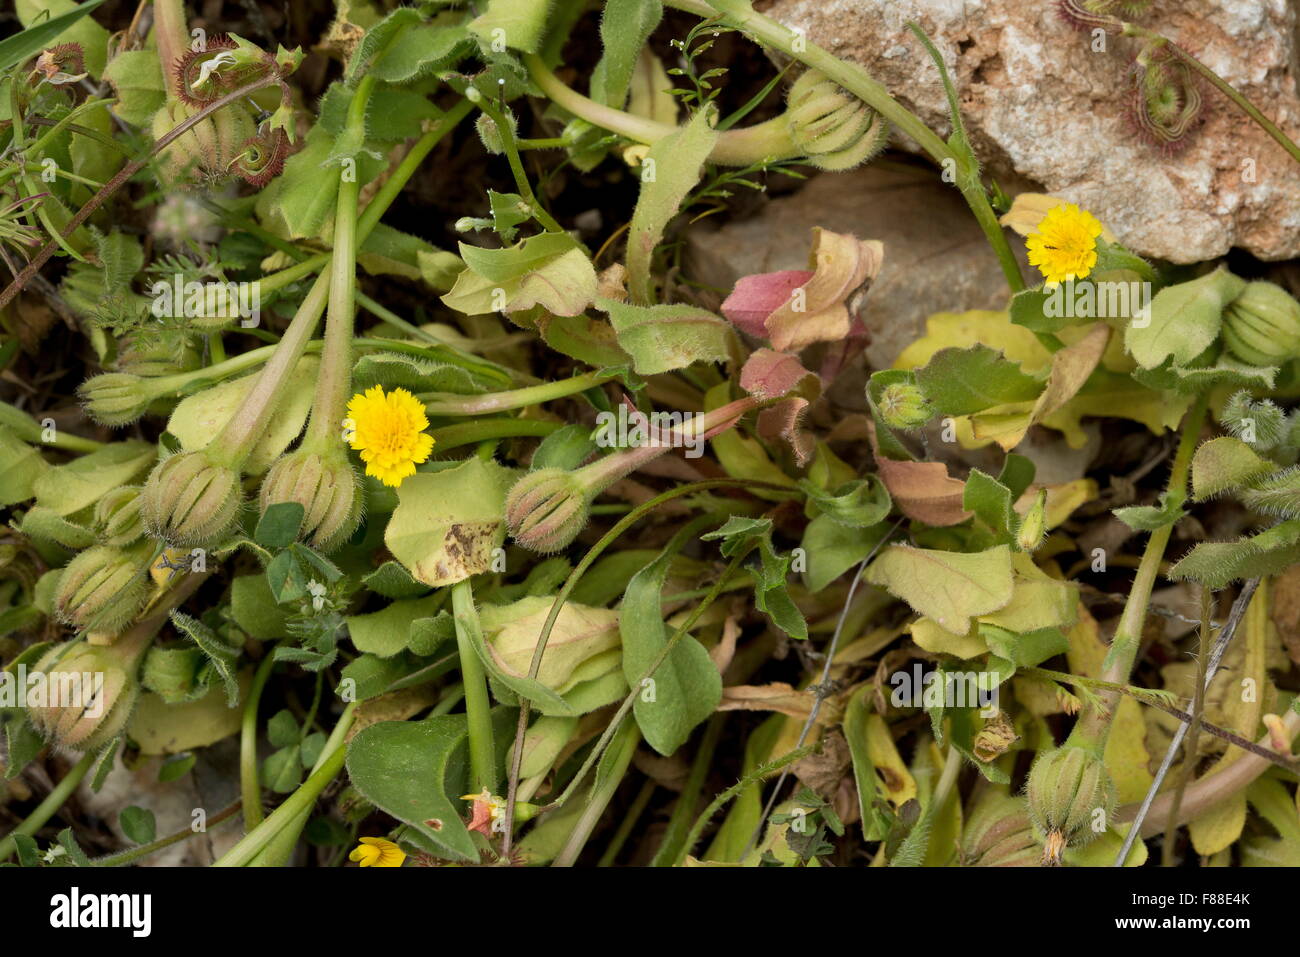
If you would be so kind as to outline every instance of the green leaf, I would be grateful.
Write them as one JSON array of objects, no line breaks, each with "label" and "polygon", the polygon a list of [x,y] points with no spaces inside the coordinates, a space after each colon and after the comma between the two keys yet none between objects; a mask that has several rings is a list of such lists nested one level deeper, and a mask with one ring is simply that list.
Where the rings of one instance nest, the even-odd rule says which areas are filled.
[{"label": "green leaf", "polygon": [[1257,453],[1241,440],[1230,436],[1223,436],[1208,441],[1198,447],[1193,457],[1191,469],[1193,494],[1197,500],[1204,500],[1251,483],[1277,470],[1277,465]]},{"label": "green leaf", "polygon": [[540,49],[550,21],[553,0],[488,0],[486,11],[469,23],[469,29],[487,44],[493,44],[500,38],[510,48],[536,54]]},{"label": "green leaf", "polygon": [[[302,356],[291,372],[283,395],[270,413],[260,438],[243,464],[244,474],[255,475],[263,473],[281,456],[302,430],[310,410],[321,361],[314,356]],[[241,406],[261,375],[259,372],[221,383],[182,400],[173,412],[168,423],[168,431],[177,438],[185,452],[204,448],[220,433],[229,420]]]},{"label": "green leaf", "polygon": [[840,525],[861,529],[876,525],[888,515],[892,507],[892,501],[887,490],[875,475],[843,484],[828,492],[806,479],[799,481],[799,487],[808,495],[807,512],[811,518],[822,514]]},{"label": "green leaf", "polygon": [[1021,371],[1020,366],[987,346],[978,345],[972,348],[945,348],[936,353],[925,367],[915,370],[916,381],[938,412],[951,415],[965,415],[980,412],[999,405],[1036,399],[1043,389],[1043,383]]},{"label": "green leaf", "polygon": [[1003,544],[979,553],[967,554],[926,549],[903,545],[891,545],[884,550],[867,569],[866,580],[885,589],[908,603],[916,612],[933,620],[949,632],[965,635],[973,617],[990,613],[1007,606],[1012,597],[1014,587],[1010,548]]},{"label": "green leaf", "polygon": [[623,674],[630,687],[641,689],[634,701],[634,716],[647,743],[662,755],[671,756],[687,741],[695,727],[708,718],[722,698],[721,676],[705,648],[688,633],[680,638],[643,688],[638,682],[662,653],[670,637],[661,609],[663,587],[671,562],[699,526],[690,524],[676,535],[656,559],[630,579],[620,609],[619,622],[623,648]]},{"label": "green leaf", "polygon": [[414,622],[435,615],[443,601],[441,596],[434,595],[424,598],[396,601],[379,611],[367,614],[345,617],[353,645],[361,652],[373,654],[383,658],[392,657],[407,648]]},{"label": "green leaf", "polygon": [[118,822],[123,834],[134,843],[138,845],[148,844],[156,838],[156,822],[154,813],[149,810],[135,806],[128,806],[120,812]]},{"label": "green leaf", "polygon": [[468,315],[474,315],[500,311],[510,313],[527,310],[539,305],[557,316],[577,316],[596,298],[597,278],[589,257],[566,233],[542,233],[505,248],[487,249],[460,243],[459,250],[466,267],[458,276],[450,292],[440,298],[448,307]]},{"label": "green leaf", "polygon": [[297,502],[284,502],[271,505],[260,515],[253,537],[256,543],[266,549],[277,549],[286,547],[293,543],[297,538],[305,512],[303,505]]},{"label": "green leaf", "polygon": [[1136,531],[1152,532],[1178,521],[1187,513],[1174,501],[1168,499],[1167,492],[1161,494],[1159,506],[1133,506],[1114,509],[1113,514],[1121,521]]},{"label": "green leaf", "polygon": [[888,526],[882,523],[867,529],[860,529],[842,524],[827,515],[819,515],[807,525],[801,545],[806,557],[807,567],[803,574],[805,587],[812,593],[818,592],[867,557],[888,531]]},{"label": "green leaf", "polygon": [[442,26],[426,22],[414,7],[400,7],[367,32],[349,60],[347,75],[349,84],[354,84],[363,75],[370,74],[381,80],[396,84],[408,83],[454,65],[473,48],[473,41],[467,29],[461,25]]},{"label": "green leaf", "polygon": [[263,763],[262,777],[267,787],[276,793],[285,794],[296,790],[301,782],[304,769],[299,746],[295,745],[283,747],[269,755]]},{"label": "green leaf", "polygon": [[467,790],[467,720],[464,714],[433,716],[422,721],[385,721],[361,729],[348,744],[346,763],[350,781],[368,801],[410,826],[437,853],[455,860],[478,861],[479,853],[461,817],[467,807],[456,798]]},{"label": "green leaf", "polygon": [[109,491],[124,485],[130,485],[151,466],[156,456],[156,446],[136,439],[114,443],[62,465],[49,468],[32,485],[38,505],[48,508],[60,516],[69,516],[95,503]]},{"label": "green leaf", "polygon": [[1228,272],[1225,266],[1197,279],[1164,288],[1158,292],[1151,303],[1149,323],[1129,322],[1125,329],[1125,344],[1128,351],[1143,369],[1155,369],[1171,358],[1175,366],[1186,366],[1212,345],[1218,336],[1224,307],[1245,289],[1246,282]]},{"label": "green leaf", "polygon": [[1281,523],[1255,536],[1224,543],[1211,542],[1198,544],[1169,570],[1168,577],[1173,580],[1195,580],[1215,590],[1223,588],[1235,581],[1275,574],[1300,561],[1300,519]]},{"label": "green leaf", "polygon": [[260,640],[272,640],[285,637],[288,633],[286,627],[286,613],[278,605],[268,583],[266,575],[257,573],[235,577],[231,582],[231,615],[238,627],[251,636]]},{"label": "green leaf", "polygon": [[435,588],[490,570],[493,550],[504,544],[504,504],[506,494],[517,475],[515,471],[473,456],[456,466],[436,472],[419,473],[404,480],[397,493],[399,503],[385,530],[385,544],[416,580]]},{"label": "green leaf", "polygon": [[[980,623],[979,632],[993,653],[1021,668],[1034,667],[1052,657],[1065,652],[1069,646],[1069,640],[1060,628],[1044,628],[1022,633],[1016,633],[992,624]],[[1012,677],[1008,674],[1000,674],[1002,680]]]},{"label": "green leaf", "polygon": [[565,425],[542,440],[533,456],[529,469],[534,471],[546,468],[558,468],[568,471],[578,468],[597,451],[597,446],[591,435],[591,430],[581,425]]},{"label": "green leaf", "polygon": [[50,467],[36,450],[22,441],[7,427],[0,425],[0,507],[16,504],[33,497],[35,481]]},{"label": "green leaf", "polygon": [[387,561],[380,567],[363,578],[362,583],[368,590],[390,599],[416,598],[428,592],[429,586],[415,580],[399,562]]},{"label": "green leaf", "polygon": [[172,611],[170,620],[178,630],[192,640],[206,655],[225,686],[228,706],[232,708],[238,703],[240,695],[236,666],[241,649],[226,644],[209,628],[197,619],[178,611]]},{"label": "green leaf", "polygon": [[699,181],[704,163],[715,145],[719,133],[710,125],[714,109],[700,109],[688,124],[652,145],[641,166],[642,176],[641,190],[630,225],[627,250],[627,287],[633,302],[647,306],[653,302],[652,257],[668,224],[678,211],[683,201]]},{"label": "green leaf", "polygon": [[681,369],[700,361],[725,361],[728,357],[728,344],[731,338],[731,324],[706,310],[687,305],[638,306],[607,299],[598,299],[597,307],[607,312],[620,347],[632,357],[633,367],[638,374],[648,375]]},{"label": "green leaf", "polygon": [[973,512],[978,519],[983,522],[1002,540],[1012,536],[1016,521],[1011,490],[1000,482],[977,469],[972,469],[966,481],[963,496],[963,509]]},{"label": "green leaf", "polygon": [[117,53],[105,68],[104,77],[113,87],[117,100],[112,109],[113,113],[124,122],[137,127],[148,128],[153,117],[166,102],[166,87],[156,48],[143,50],[124,50]]},{"label": "green leaf", "polygon": [[269,720],[267,726],[267,738],[272,747],[281,748],[299,744],[301,736],[298,723],[291,712],[287,709],[282,709]]},{"label": "green leaf", "polygon": [[40,506],[35,506],[24,514],[20,526],[23,533],[31,537],[51,541],[70,549],[84,549],[94,544],[96,537],[92,530],[64,518],[51,509]]},{"label": "green leaf", "polygon": [[664,15],[661,0],[606,0],[600,26],[603,54],[592,73],[590,95],[593,100],[621,110],[626,101],[638,57],[647,40]]}]

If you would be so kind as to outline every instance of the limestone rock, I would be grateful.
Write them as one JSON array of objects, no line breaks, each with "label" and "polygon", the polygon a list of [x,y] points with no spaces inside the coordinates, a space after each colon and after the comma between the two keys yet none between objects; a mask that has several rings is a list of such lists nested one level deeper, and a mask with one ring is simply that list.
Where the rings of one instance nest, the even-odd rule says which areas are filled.
[{"label": "limestone rock", "polygon": [[[936,68],[905,24],[914,20],[934,39],[957,83],[969,135],[988,172],[998,178],[1013,172],[1090,209],[1135,252],[1179,263],[1202,261],[1238,246],[1265,260],[1300,256],[1300,165],[1220,93],[1202,84],[1206,119],[1181,152],[1166,156],[1133,134],[1129,117],[1135,40],[1105,36],[1105,51],[1092,52],[1092,37],[1065,24],[1052,0],[774,0],[764,12],[839,56],[859,63],[937,132],[949,133],[945,98]],[[1177,4],[1154,4],[1137,22],[1172,38],[1244,94],[1294,139],[1300,138],[1296,10],[1288,0],[1187,0]]]}]

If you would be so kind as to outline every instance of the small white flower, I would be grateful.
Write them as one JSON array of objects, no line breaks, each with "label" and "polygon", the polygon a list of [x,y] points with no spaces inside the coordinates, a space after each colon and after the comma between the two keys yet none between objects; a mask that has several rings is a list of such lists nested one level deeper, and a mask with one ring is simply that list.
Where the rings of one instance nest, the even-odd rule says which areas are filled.
[{"label": "small white flower", "polygon": [[326,586],[315,579],[308,581],[307,590],[312,595],[312,604],[313,610],[318,612],[323,609],[325,602],[325,598],[327,591]]}]

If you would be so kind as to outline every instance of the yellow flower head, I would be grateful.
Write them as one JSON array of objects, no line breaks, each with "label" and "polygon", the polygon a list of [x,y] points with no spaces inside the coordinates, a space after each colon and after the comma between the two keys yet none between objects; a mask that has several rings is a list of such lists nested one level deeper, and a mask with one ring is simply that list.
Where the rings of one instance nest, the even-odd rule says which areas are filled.
[{"label": "yellow flower head", "polygon": [[356,862],[362,867],[401,867],[407,855],[398,845],[385,839],[372,837],[361,837],[359,845],[349,855],[350,860]]},{"label": "yellow flower head", "polygon": [[407,390],[399,388],[385,394],[381,386],[374,386],[362,394],[354,395],[347,406],[351,448],[359,451],[367,474],[392,487],[398,487],[404,479],[415,473],[415,465],[428,459],[435,440],[423,432],[429,424],[422,404]]},{"label": "yellow flower head", "polygon": [[1097,240],[1103,233],[1102,224],[1090,213],[1073,204],[1062,204],[1050,209],[1039,224],[1037,231],[1028,236],[1026,243],[1029,263],[1040,270],[1048,286],[1071,280],[1084,278],[1091,272],[1097,261]]}]

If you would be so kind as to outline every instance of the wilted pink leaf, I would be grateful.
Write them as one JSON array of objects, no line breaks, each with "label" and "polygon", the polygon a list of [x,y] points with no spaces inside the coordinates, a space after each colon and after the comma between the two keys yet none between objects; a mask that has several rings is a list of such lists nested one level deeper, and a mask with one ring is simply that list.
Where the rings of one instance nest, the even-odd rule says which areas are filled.
[{"label": "wilted pink leaf", "polygon": [[773,347],[783,351],[796,350],[815,342],[837,342],[849,335],[852,321],[850,303],[858,290],[878,274],[883,258],[883,245],[878,241],[862,241],[851,235],[835,233],[815,226],[810,264],[814,269],[814,275],[766,318],[764,324]]},{"label": "wilted pink leaf", "polygon": [[722,314],[742,331],[759,338],[768,338],[768,332],[764,324],[768,316],[778,308],[790,300],[793,290],[803,286],[815,273],[805,270],[786,270],[747,276],[740,279],[721,307]]},{"label": "wilted pink leaf", "polygon": [[803,366],[796,356],[761,348],[750,355],[741,370],[740,379],[741,388],[757,399],[775,398],[790,393],[806,378],[814,374]]}]

